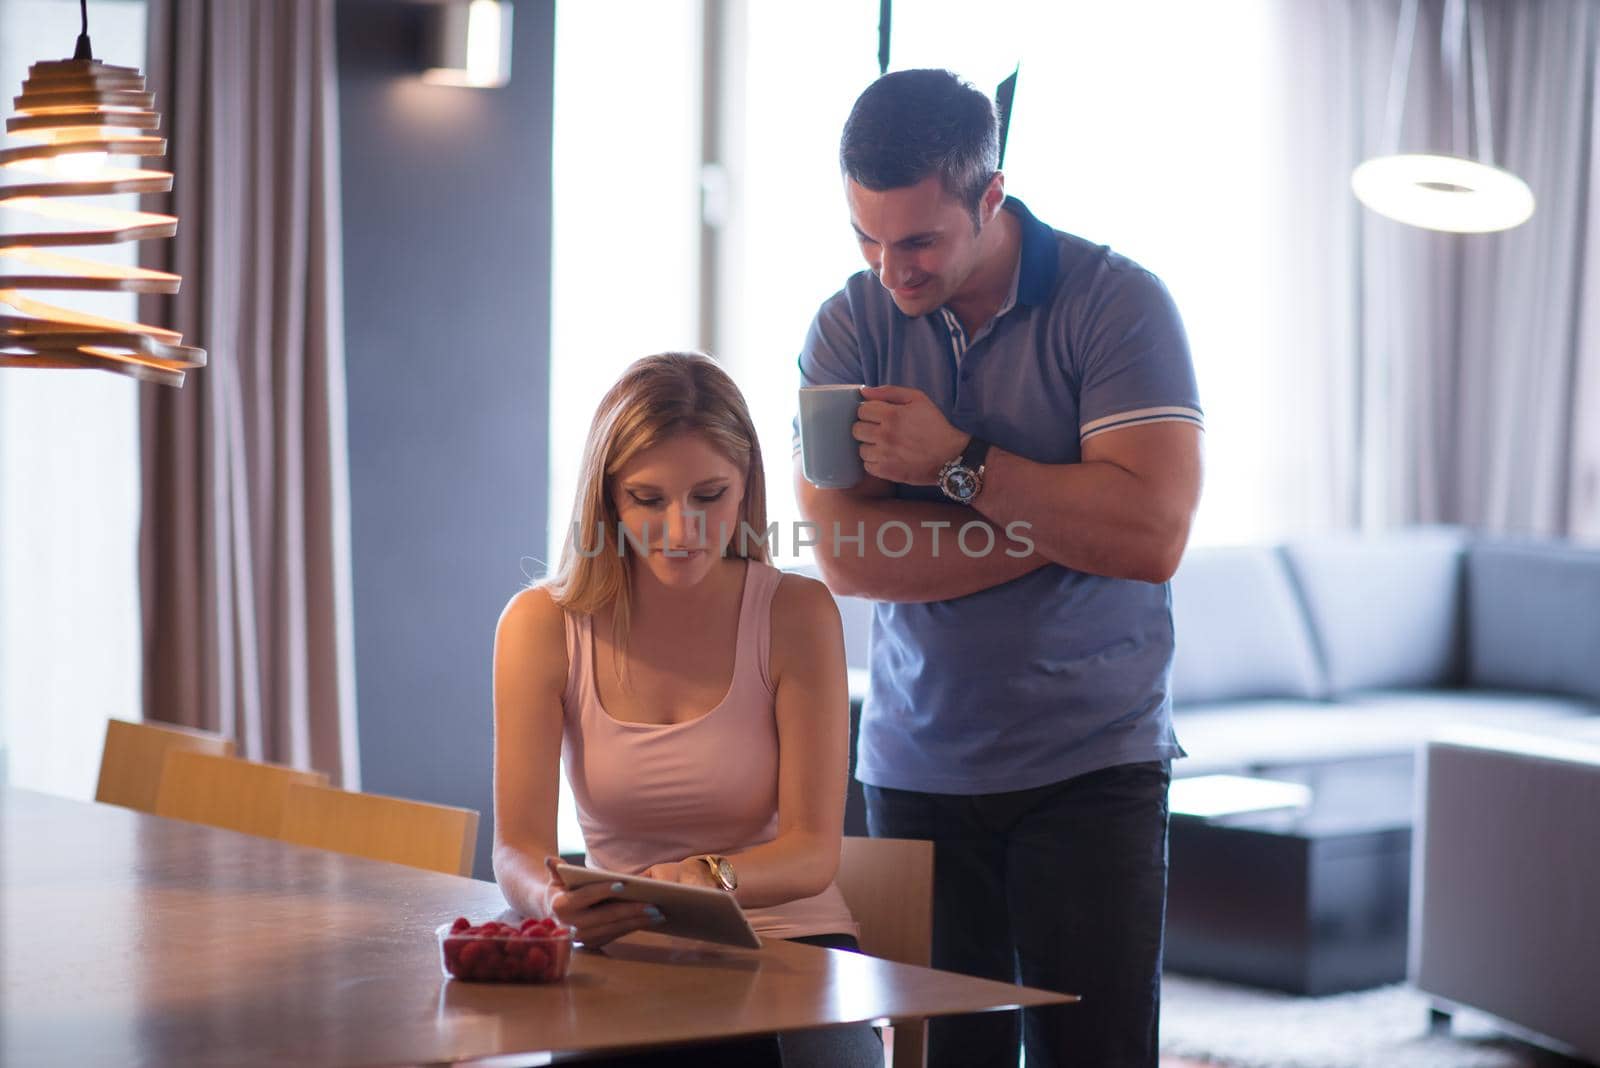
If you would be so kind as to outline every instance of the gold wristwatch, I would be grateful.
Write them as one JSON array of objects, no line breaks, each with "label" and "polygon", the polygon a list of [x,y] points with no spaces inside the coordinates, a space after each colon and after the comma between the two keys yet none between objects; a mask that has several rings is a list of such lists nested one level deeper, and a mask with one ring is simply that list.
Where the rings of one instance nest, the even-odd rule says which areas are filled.
[{"label": "gold wristwatch", "polygon": [[706,863],[715,884],[723,890],[731,893],[737,890],[738,884],[738,876],[731,862],[723,856],[706,854],[694,858]]}]

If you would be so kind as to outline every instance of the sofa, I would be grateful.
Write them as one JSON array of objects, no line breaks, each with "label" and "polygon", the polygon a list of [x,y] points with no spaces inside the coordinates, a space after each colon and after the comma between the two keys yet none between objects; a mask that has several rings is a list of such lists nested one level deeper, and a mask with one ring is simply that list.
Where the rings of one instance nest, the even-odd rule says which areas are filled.
[{"label": "sofa", "polygon": [[[1170,585],[1176,650],[1170,685],[1176,734],[1189,755],[1173,765],[1176,776],[1269,770],[1275,766],[1424,754],[1418,768],[1417,842],[1412,854],[1409,970],[1413,983],[1446,1011],[1459,1006],[1487,1012],[1529,1036],[1600,1060],[1600,914],[1588,903],[1600,872],[1600,549],[1558,542],[1486,537],[1455,528],[1418,527],[1371,536],[1321,536],[1273,546],[1191,548]],[[865,601],[841,598],[853,697],[863,692],[872,607]],[[864,833],[858,784],[851,783],[847,833]]]},{"label": "sofa", "polygon": [[1190,756],[1174,767],[1179,776],[1382,755],[1416,755],[1417,800],[1410,867],[1409,978],[1445,1013],[1461,1006],[1490,1014],[1526,1038],[1600,1060],[1600,920],[1589,902],[1600,868],[1600,552],[1558,542],[1483,537],[1450,528],[1414,528],[1372,537],[1324,537],[1272,547],[1191,550],[1171,584],[1176,648],[1172,682],[1175,730]]},{"label": "sofa", "polygon": [[1562,543],[1484,538],[1454,528],[1410,528],[1377,536],[1328,536],[1276,546],[1190,549],[1170,586],[1176,646],[1171,682],[1175,730],[1189,757],[1174,764],[1175,776],[1244,771],[1274,764],[1410,753],[1438,731],[1471,726],[1600,740],[1600,551]]},{"label": "sofa", "polygon": [[[1175,653],[1171,682],[1176,734],[1189,755],[1173,765],[1177,776],[1244,771],[1279,764],[1410,753],[1440,729],[1468,726],[1523,730],[1600,740],[1600,551],[1562,543],[1483,538],[1455,528],[1419,526],[1377,536],[1326,536],[1273,546],[1190,548],[1171,584]],[[855,710],[865,690],[872,608],[864,599],[840,597]]]}]

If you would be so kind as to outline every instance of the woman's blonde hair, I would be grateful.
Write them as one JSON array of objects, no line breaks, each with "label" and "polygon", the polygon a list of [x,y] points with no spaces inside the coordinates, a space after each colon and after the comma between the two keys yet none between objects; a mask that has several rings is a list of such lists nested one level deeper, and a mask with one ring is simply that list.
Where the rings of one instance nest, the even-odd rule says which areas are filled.
[{"label": "woman's blonde hair", "polygon": [[641,452],[684,433],[698,433],[745,474],[741,529],[734,531],[725,555],[767,562],[767,520],[763,463],[757,435],[744,398],[735,383],[713,359],[701,353],[669,352],[643,357],[627,368],[600,403],[585,446],[572,518],[557,567],[546,583],[556,604],[573,613],[588,614],[611,605],[616,649],[625,646],[629,620],[632,559],[624,542],[619,542],[619,519],[612,492],[617,473]]}]

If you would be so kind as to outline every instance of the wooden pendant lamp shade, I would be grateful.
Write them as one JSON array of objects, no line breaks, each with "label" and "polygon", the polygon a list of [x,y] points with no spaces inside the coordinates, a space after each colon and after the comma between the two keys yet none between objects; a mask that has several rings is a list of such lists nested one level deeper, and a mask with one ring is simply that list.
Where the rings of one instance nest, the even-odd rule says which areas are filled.
[{"label": "wooden pendant lamp shade", "polygon": [[181,344],[181,334],[163,328],[85,314],[24,295],[31,291],[89,291],[176,294],[181,277],[161,271],[113,265],[58,252],[59,248],[103,245],[174,236],[178,220],[174,216],[108,208],[59,199],[171,191],[173,176],[170,172],[103,165],[112,156],[162,157],[167,143],[156,134],[161,120],[139,70],[83,58],[33,63],[5,127],[8,137],[25,144],[0,149],[0,168],[22,170],[43,179],[0,186],[0,208],[29,215],[27,231],[0,234],[0,306],[0,324],[0,367],[83,368],[106,370],[165,385],[182,386],[185,370],[205,365],[205,350]]}]

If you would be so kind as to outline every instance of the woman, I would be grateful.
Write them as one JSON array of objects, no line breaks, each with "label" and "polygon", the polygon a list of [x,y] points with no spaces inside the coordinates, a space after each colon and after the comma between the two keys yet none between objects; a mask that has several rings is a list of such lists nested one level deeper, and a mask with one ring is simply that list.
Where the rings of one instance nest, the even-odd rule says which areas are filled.
[{"label": "woman", "polygon": [[[723,889],[735,896],[759,935],[855,949],[855,926],[834,881],[839,858],[847,764],[848,700],[841,624],[836,606],[823,584],[774,569],[766,560],[766,506],[761,452],[745,403],[731,379],[708,356],[671,353],[642,358],[630,367],[602,400],[585,448],[573,524],[556,572],[545,584],[518,592],[501,615],[495,647],[495,872],[509,904],[524,915],[553,916],[577,928],[579,940],[593,947],[660,921],[649,905],[608,900],[605,884],[568,890],[546,866],[556,849],[557,776],[564,757],[592,867]],[[799,1038],[784,1035],[785,1062],[849,1063],[847,1048],[797,1058]],[[844,1040],[864,1056],[883,1057],[871,1030],[859,1029]]]}]

